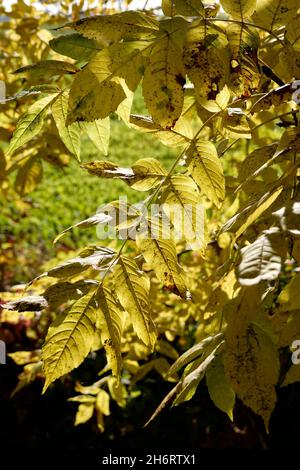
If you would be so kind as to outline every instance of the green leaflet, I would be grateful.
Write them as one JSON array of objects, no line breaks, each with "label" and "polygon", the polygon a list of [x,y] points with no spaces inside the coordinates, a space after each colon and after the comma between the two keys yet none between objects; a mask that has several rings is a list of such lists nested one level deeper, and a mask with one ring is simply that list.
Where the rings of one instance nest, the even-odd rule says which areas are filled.
[{"label": "green leaflet", "polygon": [[[186,373],[183,377],[161,402],[145,425],[146,426],[170,403],[177,405],[192,398],[200,382],[203,378],[208,367],[214,360],[219,349],[223,347],[222,335],[217,335],[209,341],[203,342],[198,345],[198,355],[206,351],[201,358],[196,359],[192,364],[191,370],[186,370]],[[170,369],[167,376],[173,375],[175,371],[182,367],[182,366],[187,363],[180,359],[184,358],[188,359],[188,353],[194,350],[195,354],[196,352],[195,346],[181,356]],[[189,354],[189,361],[191,360],[192,354]],[[177,369],[175,368],[175,364],[179,365]]]},{"label": "green leaflet", "polygon": [[62,92],[53,103],[51,109],[53,118],[57,127],[58,132],[61,139],[69,151],[80,161],[80,146],[81,142],[80,137],[80,125],[75,122],[68,126],[66,124],[68,109],[68,102],[69,96],[68,92]]},{"label": "green leaflet", "polygon": [[150,350],[153,350],[156,339],[155,327],[151,318],[151,314],[149,300],[149,290],[150,286],[148,277],[140,270],[134,260],[124,256],[119,258],[114,274],[114,279],[115,291],[122,306],[129,314],[135,331],[137,335]]},{"label": "green leaflet", "polygon": [[96,320],[93,299],[96,291],[92,290],[90,292],[74,303],[62,321],[58,318],[49,329],[42,352],[42,356],[46,380],[43,390],[43,394],[53,381],[77,367],[81,364],[90,351],[94,336]]},{"label": "green leaflet", "polygon": [[205,357],[195,361],[196,367],[190,372],[185,375],[181,381],[181,386],[179,392],[176,397],[173,403],[175,406],[179,404],[189,400],[193,397],[200,382],[204,377],[206,370],[215,359],[217,351],[223,346],[223,342],[221,342]]},{"label": "green leaflet", "polygon": [[207,141],[197,140],[196,142],[191,144],[186,153],[187,159],[187,167],[189,172],[203,194],[204,194],[218,207],[220,207],[225,197],[225,181],[222,167],[216,148],[211,142]]},{"label": "green leaflet", "polygon": [[54,51],[62,55],[67,56],[78,61],[86,61],[90,60],[95,53],[101,49],[100,45],[94,40],[83,37],[81,34],[76,33],[72,34],[64,35],[51,39],[49,45]]},{"label": "green leaflet", "polygon": [[235,393],[231,387],[229,383],[225,374],[223,361],[222,358],[222,354],[218,354],[213,361],[209,366],[206,372],[206,382],[208,389],[209,394],[212,400],[217,407],[218,408],[226,413],[233,422],[233,410],[235,402]]},{"label": "green leaflet", "polygon": [[264,146],[255,150],[246,157],[241,164],[239,170],[239,180],[242,182],[249,181],[257,171],[259,171],[261,167],[269,161],[274,154],[276,149],[276,144],[272,144],[270,145]]},{"label": "green leaflet", "polygon": [[235,19],[240,19],[242,20],[251,16],[255,10],[256,6],[257,0],[221,0],[221,4],[225,11]]},{"label": "green leaflet", "polygon": [[122,365],[121,344],[121,337],[124,325],[125,313],[120,305],[116,300],[111,291],[102,285],[97,289],[96,299],[98,308],[97,311],[97,328],[99,329],[102,342],[106,353],[109,366],[111,368],[114,375],[119,380]]},{"label": "green leaflet", "polygon": [[45,77],[45,75],[48,77],[65,74],[75,74],[80,70],[70,62],[55,60],[44,60],[46,61],[41,61],[35,64],[22,67],[14,71],[13,74],[22,75],[29,75],[31,80],[33,79],[38,80]]},{"label": "green leaflet", "polygon": [[65,303],[70,300],[77,300],[84,295],[93,287],[98,285],[98,282],[93,280],[83,280],[72,283],[68,281],[60,281],[48,287],[42,294],[48,303],[51,310],[55,310],[61,305]]},{"label": "green leaflet", "polygon": [[56,93],[47,96],[39,100],[29,107],[28,111],[22,116],[18,122],[12,138],[9,145],[7,152],[8,156],[12,154],[22,146],[28,142],[36,136],[41,130],[43,126],[45,117],[49,108],[51,104],[55,99],[58,94]]}]

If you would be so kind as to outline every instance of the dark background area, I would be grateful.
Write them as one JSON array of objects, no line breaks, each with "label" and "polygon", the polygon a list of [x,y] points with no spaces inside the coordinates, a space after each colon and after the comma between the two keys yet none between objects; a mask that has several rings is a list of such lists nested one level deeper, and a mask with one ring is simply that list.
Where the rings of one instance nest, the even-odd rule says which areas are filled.
[{"label": "dark background area", "polygon": [[142,428],[161,400],[168,392],[172,385],[165,382],[154,372],[138,384],[142,392],[140,396],[130,401],[126,409],[121,409],[112,403],[112,413],[105,421],[105,433],[100,433],[94,419],[85,424],[74,427],[73,423],[77,407],[77,403],[67,402],[67,399],[74,395],[74,380],[91,374],[96,366],[92,360],[87,362],[63,381],[57,381],[45,395],[41,394],[43,382],[37,380],[11,398],[10,395],[17,382],[17,376],[21,369],[8,358],[8,364],[0,366],[0,450],[23,449],[42,452],[50,457],[60,451],[72,454],[77,452],[107,454],[108,450],[118,455],[134,455],[138,452],[147,454],[159,449],[166,452],[174,450],[180,451],[221,450],[279,450],[298,449],[300,433],[300,384],[295,384],[278,390],[278,402],[271,419],[269,436],[265,433],[261,419],[255,415],[238,401],[236,405],[234,423],[223,413],[216,408],[209,398],[205,384],[199,386],[195,396],[192,400],[177,407],[165,409],[147,428]]}]

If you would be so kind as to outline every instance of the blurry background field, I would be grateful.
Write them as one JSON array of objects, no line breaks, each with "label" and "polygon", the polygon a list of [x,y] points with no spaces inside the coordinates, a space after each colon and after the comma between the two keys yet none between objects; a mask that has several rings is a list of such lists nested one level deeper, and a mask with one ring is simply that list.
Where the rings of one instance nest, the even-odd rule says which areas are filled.
[{"label": "blurry background field", "polygon": [[[0,205],[2,209],[0,213],[0,250],[0,291],[14,284],[27,282],[34,276],[39,274],[43,263],[61,251],[74,250],[97,241],[95,227],[79,233],[77,228],[68,233],[57,246],[53,248],[53,240],[61,231],[77,222],[93,215],[101,205],[112,201],[126,195],[132,204],[139,200],[136,191],[132,191],[126,184],[118,180],[103,180],[89,174],[83,170],[75,159],[71,159],[69,165],[64,168],[58,168],[44,163],[44,178],[31,195],[16,200],[15,195],[10,201],[0,197]],[[140,158],[150,157],[157,158],[168,167],[176,154],[176,149],[164,146],[150,136],[138,133],[133,129],[128,128],[123,122],[116,118],[111,120],[111,136],[108,156],[102,155],[88,138],[82,144],[82,162],[106,159],[117,163],[121,166],[130,166]],[[140,113],[145,111],[141,94],[135,101],[133,112]]]}]

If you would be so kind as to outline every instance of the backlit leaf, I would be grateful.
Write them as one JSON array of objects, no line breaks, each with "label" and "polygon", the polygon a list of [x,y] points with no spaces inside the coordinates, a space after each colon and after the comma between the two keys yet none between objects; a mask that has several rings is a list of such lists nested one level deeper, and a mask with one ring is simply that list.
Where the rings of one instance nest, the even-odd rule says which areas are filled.
[{"label": "backlit leaf", "polygon": [[68,125],[75,121],[93,121],[97,119],[104,119],[111,113],[116,111],[121,102],[126,98],[126,91],[122,85],[124,80],[129,89],[134,91],[138,84],[142,76],[142,68],[143,62],[142,51],[150,48],[151,44],[145,41],[132,41],[132,42],[116,44],[105,48],[94,56],[87,65],[76,76],[71,87],[69,98]]},{"label": "backlit leaf", "polygon": [[143,34],[154,34],[158,29],[158,24],[156,20],[143,13],[135,11],[125,11],[125,12],[109,15],[100,15],[83,18],[76,22],[69,23],[63,27],[69,27],[83,35],[85,37],[106,43],[113,42],[111,41],[117,42],[122,38],[129,37],[140,33]]},{"label": "backlit leaf", "polygon": [[92,302],[95,292],[93,290],[74,303],[62,321],[59,317],[50,327],[42,351],[42,356],[46,380],[43,391],[44,393],[53,381],[77,367],[81,364],[90,351],[94,335],[96,318],[94,308]]},{"label": "backlit leaf", "polygon": [[183,85],[185,84],[185,73],[182,58],[182,49],[178,43],[174,40],[170,34],[162,33],[163,37],[159,41],[154,43],[151,49],[146,66],[143,82],[143,93],[147,107],[153,118],[154,122],[165,128],[173,127],[180,116],[183,107],[184,97]]},{"label": "backlit leaf", "polygon": [[58,132],[60,137],[67,148],[71,153],[75,155],[78,161],[80,161],[80,127],[78,123],[73,123],[67,127],[66,122],[68,110],[68,99],[69,97],[67,92],[63,92],[65,93],[61,93],[53,103],[51,109],[53,118],[57,127]]},{"label": "backlit leaf", "polygon": [[236,239],[255,221],[265,212],[278,197],[283,190],[283,186],[281,185],[273,190],[267,192],[262,195],[255,198],[251,201],[246,203],[242,209],[230,219],[226,222],[222,228],[222,232],[229,231],[235,234]]},{"label": "backlit leaf", "polygon": [[134,260],[124,256],[119,259],[114,275],[115,291],[123,308],[129,313],[134,329],[137,335],[150,350],[153,349],[156,338],[156,334],[154,324],[151,317],[149,298],[149,289],[150,287],[148,278],[138,267]]},{"label": "backlit leaf", "polygon": [[58,94],[52,94],[54,95],[49,95],[39,100],[29,107],[26,113],[22,116],[18,122],[12,138],[8,147],[7,154],[12,154],[20,147],[28,142],[36,136],[41,130],[43,126],[46,114],[52,102]]},{"label": "backlit leaf", "polygon": [[177,15],[190,16],[194,17],[197,16],[202,16],[204,13],[204,8],[203,4],[201,0],[162,0],[162,7],[163,13],[167,16],[173,16]]},{"label": "backlit leaf", "polygon": [[203,99],[214,100],[228,82],[229,68],[229,57],[227,45],[228,43],[226,36],[222,30],[216,27],[200,21],[194,21],[189,27],[184,46],[184,53],[183,58],[186,71],[189,78],[194,85],[197,99]]},{"label": "backlit leaf", "polygon": [[203,253],[206,245],[205,234],[205,211],[197,185],[189,176],[181,175],[177,175],[169,178],[167,185],[162,188],[162,193],[160,200],[164,211],[168,216],[174,227],[175,237],[180,240],[185,239],[189,248],[201,250]]},{"label": "backlit leaf", "polygon": [[222,354],[218,354],[208,368],[206,372],[206,382],[208,389],[209,394],[212,400],[217,407],[218,408],[226,413],[233,422],[233,410],[235,402],[235,394],[229,383],[227,378],[225,374],[223,361]]},{"label": "backlit leaf", "polygon": [[222,166],[216,149],[212,142],[207,141],[197,140],[196,142],[191,144],[186,153],[187,157],[187,167],[189,172],[203,194],[204,194],[219,208],[225,197],[225,181]]},{"label": "backlit leaf", "polygon": [[99,45],[95,40],[89,39],[77,33],[72,34],[64,35],[52,39],[49,43],[49,46],[56,52],[62,55],[70,57],[78,61],[86,61],[90,60],[93,55],[101,49]]},{"label": "backlit leaf", "polygon": [[169,231],[169,227],[152,217],[146,229],[137,234],[137,245],[143,256],[147,262],[151,266],[158,278],[168,290],[177,294],[184,298],[188,297],[189,295],[185,282],[184,273],[177,259],[176,246]]},{"label": "backlit leaf", "polygon": [[295,51],[300,52],[300,16],[299,14],[292,18],[291,21],[287,24],[286,28],[286,32],[285,36],[286,40],[290,43]]},{"label": "backlit leaf", "polygon": [[98,307],[97,312],[97,327],[100,331],[101,338],[107,357],[109,367],[111,368],[114,375],[119,379],[122,364],[121,347],[121,337],[124,324],[125,313],[109,289],[105,287],[100,286],[97,292],[96,297]]},{"label": "backlit leaf", "polygon": [[41,61],[35,64],[22,67],[14,71],[13,74],[19,75],[28,75],[37,79],[45,78],[45,74],[48,77],[64,74],[73,74],[77,73],[79,69],[71,63],[63,61],[55,60],[44,60],[46,61]]},{"label": "backlit leaf", "polygon": [[290,20],[296,16],[299,8],[298,2],[294,0],[258,0],[253,18],[253,21],[258,25],[266,28],[272,30],[276,27],[285,24]]},{"label": "backlit leaf", "polygon": [[224,9],[232,18],[236,19],[240,19],[242,20],[251,16],[255,10],[257,1],[255,0],[221,0],[221,4]]}]

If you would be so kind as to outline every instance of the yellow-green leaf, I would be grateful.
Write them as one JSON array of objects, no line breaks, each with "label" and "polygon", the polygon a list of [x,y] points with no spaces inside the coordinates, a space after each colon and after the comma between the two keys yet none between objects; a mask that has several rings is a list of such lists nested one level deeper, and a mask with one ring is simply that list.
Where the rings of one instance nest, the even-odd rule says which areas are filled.
[{"label": "yellow-green leaf", "polygon": [[116,300],[111,291],[107,288],[101,285],[97,291],[96,298],[98,306],[97,313],[97,327],[100,331],[100,334],[103,345],[106,352],[108,364],[114,375],[119,379],[122,364],[121,345],[121,337],[123,329],[125,317],[125,313],[120,305]]},{"label": "yellow-green leaf", "polygon": [[79,366],[90,352],[92,343],[94,338],[96,317],[93,302],[95,291],[91,290],[90,292],[74,303],[63,319],[58,318],[50,327],[42,351],[42,356],[46,380],[43,390],[44,393],[51,383],[58,378]]},{"label": "yellow-green leaf", "polygon": [[74,425],[77,426],[77,425],[85,423],[91,419],[94,413],[94,403],[81,403],[78,408],[75,418],[75,422]]},{"label": "yellow-green leaf", "polygon": [[233,410],[235,402],[235,393],[231,387],[225,374],[223,361],[222,354],[218,354],[208,368],[206,372],[206,382],[208,390],[210,397],[214,403],[218,408],[226,413],[233,422]]},{"label": "yellow-green leaf", "polygon": [[143,13],[136,11],[125,11],[125,12],[109,15],[99,15],[87,17],[66,25],[63,27],[69,27],[83,35],[84,37],[105,43],[116,42],[123,38],[139,34],[145,35],[154,34],[159,28],[157,20]]},{"label": "yellow-green leaf", "polygon": [[286,28],[286,32],[285,36],[286,40],[290,43],[295,51],[300,52],[300,16],[299,14],[292,18],[291,21],[287,24]]},{"label": "yellow-green leaf", "polygon": [[101,49],[100,45],[94,40],[86,38],[81,35],[77,33],[72,34],[64,35],[51,39],[49,45],[54,51],[62,55],[70,57],[78,61],[88,61],[95,53]]},{"label": "yellow-green leaf", "polygon": [[296,273],[292,279],[284,288],[281,292],[278,298],[278,301],[282,311],[289,311],[298,310],[300,307],[300,273]]},{"label": "yellow-green leaf", "polygon": [[50,78],[48,77],[64,74],[73,74],[77,73],[79,69],[74,65],[70,63],[65,61],[53,60],[44,60],[46,61],[41,61],[35,64],[22,67],[14,71],[13,74],[24,75],[29,75],[32,81],[32,78],[36,79],[40,79],[45,77]]},{"label": "yellow-green leaf", "polygon": [[[221,4],[224,9],[232,18],[236,19],[240,19],[242,20],[251,16],[255,10],[256,6],[257,0],[221,0]],[[259,2],[261,0],[258,0],[258,4]]]},{"label": "yellow-green leaf", "polygon": [[152,158],[147,158],[136,161],[131,168],[123,168],[118,166],[118,165],[108,161],[99,161],[89,162],[82,165],[83,168],[87,169],[90,174],[93,174],[103,178],[119,178],[126,182],[130,186],[139,191],[148,191],[156,187],[166,175],[166,171],[158,161]]},{"label": "yellow-green leaf", "polygon": [[283,189],[282,184],[280,186],[263,194],[263,195],[255,198],[251,201],[246,203],[244,207],[236,214],[230,219],[226,222],[222,228],[222,232],[229,231],[235,234],[235,239],[239,238],[239,236],[245,232],[245,230],[265,212],[279,196]]},{"label": "yellow-green leaf", "polygon": [[132,42],[116,44],[105,48],[94,56],[87,65],[76,76],[71,87],[69,98],[68,125],[75,121],[93,121],[97,119],[104,119],[111,113],[117,110],[120,104],[127,96],[123,86],[123,80],[130,90],[134,91],[138,84],[142,76],[142,68],[143,62],[142,51],[149,49],[151,45],[146,41],[130,41]]},{"label": "yellow-green leaf", "polygon": [[153,118],[154,122],[165,128],[174,126],[181,114],[184,100],[184,95],[183,86],[185,83],[185,73],[182,60],[182,50],[178,44],[168,34],[153,45],[146,66],[143,82],[143,93],[147,107]]},{"label": "yellow-green leaf", "polygon": [[109,263],[115,255],[114,251],[108,248],[96,247],[92,254],[79,256],[68,260],[50,269],[45,273],[40,276],[41,277],[47,276],[57,278],[66,278],[71,277],[80,273],[90,268],[97,268],[102,267]]},{"label": "yellow-green leaf", "polygon": [[110,409],[109,405],[110,401],[110,397],[108,393],[105,390],[101,389],[100,389],[98,394],[97,394],[95,407],[97,411],[100,411],[103,415],[108,416],[110,413]]},{"label": "yellow-green leaf", "polygon": [[[270,338],[258,326],[250,324],[242,333],[236,332],[235,337],[231,335],[231,341],[227,344],[227,348],[224,353],[224,361],[225,371],[232,387],[240,399],[256,413],[262,417],[267,429],[270,417],[276,402],[276,393],[275,389],[279,376],[279,362],[278,351]],[[244,308],[248,308],[245,304]]]},{"label": "yellow-green leaf", "polygon": [[[296,275],[298,284],[297,285],[298,289],[296,291],[296,284],[295,282],[293,291],[289,289],[284,289],[281,293],[278,300],[281,301],[280,298],[284,291],[284,296],[285,298],[290,290],[291,294],[290,302],[285,303],[281,303],[279,311],[279,315],[284,318],[285,312],[289,312],[289,305],[291,305],[291,313],[286,320],[281,329],[278,340],[277,344],[279,348],[286,347],[292,347],[293,342],[299,340],[300,336],[300,314],[299,309],[293,308],[300,304],[299,299],[299,276]],[[295,294],[296,300],[295,304],[293,304],[293,294]],[[287,309],[284,309],[286,305]]]},{"label": "yellow-green leaf", "polygon": [[139,160],[131,166],[134,174],[134,178],[132,182],[129,181],[130,186],[134,189],[140,191],[149,191],[158,186],[167,173],[164,167],[160,163],[159,161],[153,158],[145,158]]},{"label": "yellow-green leaf", "polygon": [[137,234],[136,240],[138,248],[147,262],[151,266],[158,278],[168,290],[184,298],[190,297],[190,295],[187,289],[183,270],[179,264],[177,259],[176,246],[171,234],[169,232],[169,227],[165,227],[160,221],[153,217],[149,220],[147,229]]},{"label": "yellow-green leaf", "polygon": [[221,163],[216,149],[213,143],[206,141],[197,140],[196,142],[191,144],[186,153],[187,157],[187,167],[189,172],[203,194],[204,194],[218,207],[220,207],[225,197],[225,180]]},{"label": "yellow-green leaf", "polygon": [[150,286],[148,277],[141,271],[139,269],[135,261],[127,257],[123,256],[119,258],[118,264],[114,273],[114,277],[115,291],[123,308],[129,313],[134,329],[137,335],[150,350],[153,350],[156,339],[155,327],[151,317],[151,313],[149,299],[149,290]]},{"label": "yellow-green leaf", "polygon": [[197,185],[189,176],[183,175],[176,175],[169,178],[167,185],[163,189],[160,199],[160,202],[164,211],[168,216],[174,227],[174,231],[176,239],[181,240],[186,240],[187,244],[190,249],[200,250],[204,252],[206,244],[205,233],[205,209],[203,205]]},{"label": "yellow-green leaf", "polygon": [[197,99],[214,100],[228,82],[229,70],[229,62],[228,43],[226,35],[221,29],[202,21],[196,20],[190,24],[186,37],[184,48],[183,60],[187,75],[194,85]]},{"label": "yellow-green leaf", "polygon": [[62,92],[53,103],[51,108],[53,117],[60,137],[67,148],[71,153],[75,155],[78,161],[80,161],[80,125],[75,122],[68,126],[66,124],[68,109],[68,102],[69,96],[68,92]]},{"label": "yellow-green leaf", "polygon": [[259,38],[258,33],[242,24],[237,24],[229,24],[226,30],[231,54],[230,73],[231,71],[229,85],[230,87],[238,97],[243,96],[247,97],[255,93],[260,83],[261,78],[258,58]]},{"label": "yellow-green leaf", "polygon": [[164,144],[170,146],[177,147],[181,145],[185,145],[190,142],[190,141],[193,136],[193,134],[190,120],[184,119],[182,115],[181,116],[176,123],[175,126],[169,129],[166,129],[154,122],[152,117],[148,116],[136,115],[130,115],[130,124],[136,129],[154,136]]},{"label": "yellow-green leaf", "polygon": [[268,29],[272,30],[278,26],[287,24],[290,20],[296,16],[298,11],[299,7],[297,0],[258,0],[253,18],[253,22],[258,25]]},{"label": "yellow-green leaf", "polygon": [[110,135],[110,120],[108,116],[107,118],[103,119],[98,119],[92,122],[84,122],[80,123],[82,129],[86,132],[88,136],[100,152],[107,156],[108,151]]},{"label": "yellow-green leaf", "polygon": [[170,368],[167,375],[171,376],[185,366],[195,360],[200,356],[204,355],[209,351],[214,349],[216,345],[220,343],[223,339],[223,333],[217,333],[216,335],[207,337],[203,340],[190,348],[181,355]]},{"label": "yellow-green leaf", "polygon": [[39,100],[29,107],[26,113],[22,116],[18,122],[12,138],[8,147],[7,154],[12,154],[19,148],[28,142],[36,136],[41,130],[43,126],[46,114],[52,102],[56,97],[57,93],[46,96]]},{"label": "yellow-green leaf", "polygon": [[197,365],[193,370],[185,375],[181,381],[180,389],[173,403],[175,406],[179,404],[189,400],[193,397],[200,382],[204,378],[206,370],[215,359],[217,353],[220,349],[224,343],[220,343],[212,350],[208,356],[195,361]]},{"label": "yellow-green leaf", "polygon": [[293,364],[289,369],[286,375],[283,383],[282,386],[286,386],[300,381],[300,369],[299,364]]},{"label": "yellow-green leaf", "polygon": [[167,16],[183,15],[184,16],[203,16],[204,8],[203,4],[201,0],[162,0],[162,7],[163,13]]}]

